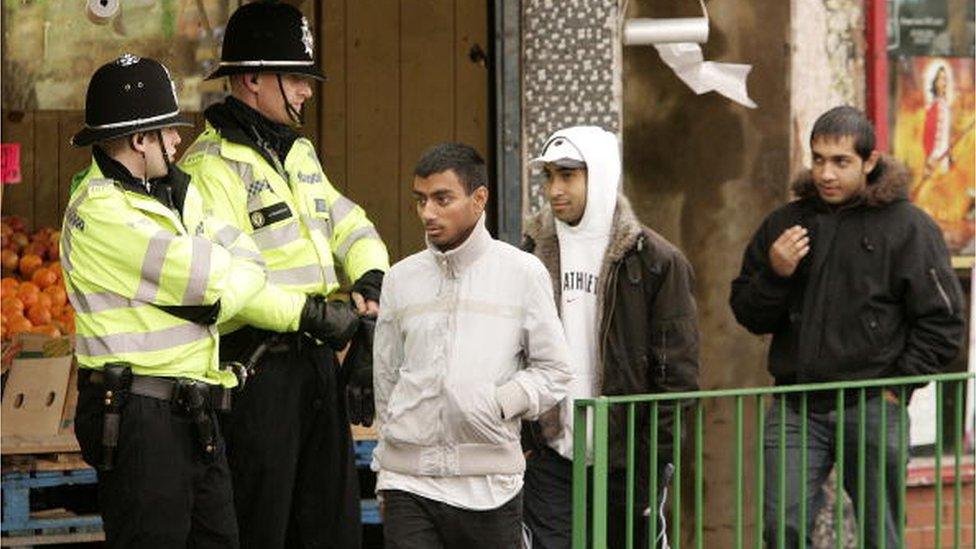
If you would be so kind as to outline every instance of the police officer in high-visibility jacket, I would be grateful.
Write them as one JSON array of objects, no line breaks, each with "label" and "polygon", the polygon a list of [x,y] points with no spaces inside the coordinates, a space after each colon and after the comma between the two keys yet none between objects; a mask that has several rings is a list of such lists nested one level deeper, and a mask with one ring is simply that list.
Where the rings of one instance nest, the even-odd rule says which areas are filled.
[{"label": "police officer in high-visibility jacket", "polygon": [[[301,297],[324,298],[339,289],[338,267],[352,283],[352,298],[363,318],[376,314],[383,274],[388,268],[388,252],[363,210],[336,190],[323,172],[312,143],[296,132],[302,121],[302,104],[312,96],[311,80],[324,78],[314,63],[312,31],[299,10],[285,3],[256,2],[243,5],[228,19],[219,67],[209,78],[228,77],[232,96],[206,110],[207,128],[186,151],[179,165],[192,175],[211,210],[252,237],[267,262],[269,284]],[[264,304],[262,315],[245,314],[222,328],[222,358],[244,362],[260,342],[273,341],[235,401],[225,429],[243,547],[360,547],[361,532],[358,483],[348,422],[370,423],[372,412],[371,352],[349,352],[363,359],[337,367],[334,353],[346,343],[342,339],[330,345],[293,333],[305,300],[283,298]]]},{"label": "police officer in high-visibility jacket", "polygon": [[76,311],[79,398],[74,427],[85,461],[98,468],[99,497],[108,547],[238,547],[238,532],[233,511],[231,479],[215,412],[226,407],[236,376],[219,368],[217,322],[233,317],[266,283],[266,266],[253,241],[235,227],[203,216],[203,203],[185,175],[170,164],[181,139],[175,127],[191,125],[180,118],[173,84],[163,64],[128,54],[96,70],[87,90],[85,127],[71,139],[76,146],[92,146],[93,162],[78,178],[66,209],[60,245],[64,278],[70,300]]}]

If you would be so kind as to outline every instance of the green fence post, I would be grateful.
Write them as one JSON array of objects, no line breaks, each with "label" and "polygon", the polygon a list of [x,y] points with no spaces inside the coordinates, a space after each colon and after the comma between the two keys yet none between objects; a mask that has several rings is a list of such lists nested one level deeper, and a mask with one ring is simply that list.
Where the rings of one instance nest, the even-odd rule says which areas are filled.
[{"label": "green fence post", "polygon": [[573,531],[573,549],[586,549],[587,529],[587,441],[587,415],[589,406],[577,401],[574,406],[573,459],[573,509],[572,513]]},{"label": "green fence post", "polygon": [[859,391],[858,398],[858,435],[857,458],[857,506],[856,510],[857,516],[857,547],[865,547],[865,531],[866,469],[866,440],[867,436],[866,425],[867,420],[866,401],[866,389],[862,387]]},{"label": "green fence post", "polygon": [[876,518],[878,526],[877,533],[879,544],[879,549],[885,549],[886,545],[886,522],[887,496],[886,474],[887,458],[887,420],[886,416],[887,406],[887,399],[886,395],[887,389],[882,389],[882,397],[879,401],[880,408],[879,413],[879,418],[880,428],[878,448],[878,461],[880,465],[878,473],[879,485],[876,492],[877,496],[876,502],[877,512]]},{"label": "green fence post", "polygon": [[650,424],[650,457],[650,465],[649,469],[650,479],[649,499],[648,544],[648,549],[655,549],[658,535],[658,518],[659,512],[658,491],[658,437],[659,401],[651,401]]},{"label": "green fence post", "polygon": [[696,549],[703,549],[703,400],[699,398],[696,403],[695,438],[695,529]]},{"label": "green fence post", "polygon": [[943,440],[944,417],[943,416],[944,392],[944,384],[936,380],[936,438],[935,461],[936,498],[935,521],[935,547],[942,547],[942,533],[943,489],[942,466]]},{"label": "green fence post", "polygon": [[899,415],[899,476],[898,480],[899,500],[898,511],[899,509],[899,529],[898,548],[904,549],[905,545],[906,514],[907,510],[906,503],[906,485],[907,463],[908,459],[906,414],[907,400],[906,387],[902,384],[899,388],[899,407],[898,411]]},{"label": "green fence post", "polygon": [[763,549],[763,526],[764,514],[763,510],[764,500],[764,478],[765,474],[764,469],[764,428],[763,395],[759,393],[756,397],[756,438],[755,481],[756,486],[755,501],[756,531],[755,545],[756,549]]},{"label": "green fence post", "polygon": [[776,403],[778,408],[779,417],[777,439],[778,437],[777,490],[778,497],[777,508],[777,537],[776,544],[777,548],[781,549],[785,548],[786,498],[787,491],[786,480],[786,395],[779,395],[776,399]]},{"label": "green fence post", "polygon": [[843,549],[843,529],[844,517],[843,513],[844,493],[844,429],[845,425],[844,388],[838,388],[836,399],[836,453],[834,470],[836,475],[834,528],[835,532],[835,545],[837,549]]},{"label": "green fence post", "polygon": [[626,468],[626,515],[625,519],[626,523],[626,549],[633,549],[634,539],[634,524],[635,474],[634,467],[635,445],[635,404],[632,402],[627,404],[627,445]]},{"label": "green fence post", "polygon": [[673,458],[674,468],[673,487],[671,491],[673,495],[672,500],[671,512],[672,520],[672,547],[675,549],[680,549],[681,543],[681,479],[682,473],[681,469],[682,431],[682,409],[680,401],[675,401],[673,419],[674,424],[673,445]]},{"label": "green fence post", "polygon": [[961,515],[961,469],[963,438],[963,429],[964,415],[962,406],[964,398],[964,394],[963,390],[965,386],[965,382],[958,382],[954,384],[956,389],[954,397],[954,504],[953,520],[954,530],[953,535],[954,547],[960,547],[961,541],[961,528],[960,523]]},{"label": "green fence post", "polygon": [[799,485],[800,494],[799,497],[799,504],[800,508],[799,515],[799,549],[805,549],[806,545],[807,527],[807,491],[808,459],[807,451],[808,445],[808,418],[807,414],[808,400],[808,393],[804,390],[801,394],[800,412],[801,418],[801,473]]},{"label": "green fence post", "polygon": [[742,549],[743,543],[743,464],[743,416],[744,404],[742,396],[736,396],[735,399],[735,467],[733,476],[735,485],[734,523],[735,545],[735,549]]},{"label": "green fence post", "polygon": [[606,397],[599,397],[595,399],[594,414],[594,436],[593,453],[594,457],[593,482],[593,547],[601,549],[607,547],[607,516],[609,457],[609,449],[608,418],[609,404]]}]

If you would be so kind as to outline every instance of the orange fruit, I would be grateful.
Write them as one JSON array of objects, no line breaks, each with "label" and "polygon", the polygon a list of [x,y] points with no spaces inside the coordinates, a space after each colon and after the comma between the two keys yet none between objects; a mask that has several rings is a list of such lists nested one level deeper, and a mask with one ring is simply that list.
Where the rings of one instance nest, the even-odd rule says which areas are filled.
[{"label": "orange fruit", "polygon": [[75,312],[73,308],[69,304],[64,307],[61,315],[59,319],[63,323],[68,330],[69,333],[74,333],[75,329]]},{"label": "orange fruit", "polygon": [[38,326],[48,324],[52,321],[52,315],[49,307],[46,307],[40,304],[36,304],[28,309],[27,317],[34,326]]},{"label": "orange fruit", "polygon": [[34,271],[31,280],[35,284],[42,290],[56,283],[57,281],[57,276],[49,268],[41,267]]},{"label": "orange fruit", "polygon": [[10,295],[14,295],[21,282],[12,277],[4,277],[0,282],[0,292],[5,296]]},{"label": "orange fruit", "polygon": [[30,278],[36,270],[42,266],[43,262],[42,258],[35,254],[29,253],[20,258],[19,266],[19,270],[22,275],[27,278]]},{"label": "orange fruit", "polygon": [[44,289],[43,293],[51,298],[52,307],[63,307],[67,302],[67,297],[65,289],[59,285],[53,285]]},{"label": "orange fruit", "polygon": [[39,288],[31,282],[24,282],[19,287],[16,295],[23,303],[26,309],[27,308],[37,303],[40,292]]},{"label": "orange fruit", "polygon": [[0,254],[0,264],[2,264],[2,269],[4,273],[12,274],[16,271],[19,264],[19,256],[16,251],[9,249],[4,249]]},{"label": "orange fruit", "polygon": [[4,296],[0,301],[0,311],[9,318],[14,314],[22,314],[25,307],[23,301],[14,295],[9,296]]},{"label": "orange fruit", "polygon": [[42,292],[39,292],[37,301],[36,305],[39,305],[47,309],[51,308],[53,304],[52,298],[48,295]]},{"label": "orange fruit", "polygon": [[18,333],[27,332],[31,330],[32,326],[29,320],[21,316],[10,318],[7,333],[11,338]]}]

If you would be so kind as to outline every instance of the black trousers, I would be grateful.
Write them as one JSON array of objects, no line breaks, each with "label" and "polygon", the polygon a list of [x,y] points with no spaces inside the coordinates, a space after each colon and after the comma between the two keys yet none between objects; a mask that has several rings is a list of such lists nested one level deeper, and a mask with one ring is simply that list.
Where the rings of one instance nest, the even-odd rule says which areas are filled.
[{"label": "black trousers", "polygon": [[[194,425],[189,417],[177,411],[166,401],[129,395],[122,410],[119,439],[112,470],[98,472],[99,504],[103,519],[107,546],[113,548],[238,548],[238,531],[233,511],[230,475],[219,432],[217,450],[212,456],[205,456]],[[75,431],[85,462],[98,467],[102,462],[103,389],[98,386],[81,386],[75,421]],[[211,419],[216,427],[216,419],[212,414]]]},{"label": "black trousers", "polygon": [[384,501],[383,529],[386,549],[517,549],[522,546],[521,537],[522,494],[520,493],[497,509],[482,511],[465,510],[407,492],[395,490],[384,490],[382,494]]},{"label": "black trousers", "polygon": [[[532,454],[527,460],[524,490],[524,522],[532,533],[532,549],[570,549],[572,542],[572,488],[573,475],[572,462],[547,446]],[[607,513],[608,535],[606,547],[612,548],[625,547],[626,533],[626,470],[611,468],[608,480],[608,498]],[[667,496],[667,489],[670,483],[671,465],[662,460],[658,474],[659,484],[657,509],[653,510],[658,517],[656,527],[658,533],[655,547],[668,548],[666,516],[660,511]],[[648,507],[646,490],[640,490],[635,499],[634,508],[630,510],[634,517],[635,530],[633,539],[635,547],[647,547],[647,538],[649,531],[649,518],[651,511]],[[588,503],[592,493],[592,467],[588,475]],[[588,535],[592,535],[592,523],[588,521]]]},{"label": "black trousers", "polygon": [[241,392],[235,395],[232,411],[224,417],[227,452],[233,479],[234,500],[242,547],[259,549],[292,548],[359,548],[361,544],[360,496],[350,429],[345,408],[344,388],[340,386],[334,353],[328,348],[294,338],[288,349],[272,351],[266,354]]}]

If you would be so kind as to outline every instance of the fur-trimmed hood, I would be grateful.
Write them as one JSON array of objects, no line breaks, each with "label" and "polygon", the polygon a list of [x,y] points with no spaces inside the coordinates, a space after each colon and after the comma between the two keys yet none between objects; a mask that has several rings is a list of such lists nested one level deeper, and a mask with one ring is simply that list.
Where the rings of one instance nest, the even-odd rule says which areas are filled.
[{"label": "fur-trimmed hood", "polygon": [[[887,155],[882,155],[875,172],[869,178],[867,186],[862,195],[864,204],[871,207],[876,207],[907,199],[911,180],[911,175],[907,167],[901,162]],[[791,190],[795,197],[799,199],[819,197],[812,176],[811,171],[807,168],[791,183]]]},{"label": "fur-trimmed hood", "polygon": [[[543,207],[541,211],[525,220],[523,230],[524,237],[532,241],[533,253],[538,256],[549,271],[553,281],[557,304],[559,302],[561,289],[558,283],[560,276],[559,246],[554,215],[549,207]],[[628,199],[622,194],[618,194],[613,219],[610,237],[601,268],[600,283],[604,281],[610,265],[621,260],[626,253],[636,245],[644,230],[643,226],[636,216]],[[598,299],[602,299],[603,291],[598,293]]]}]

